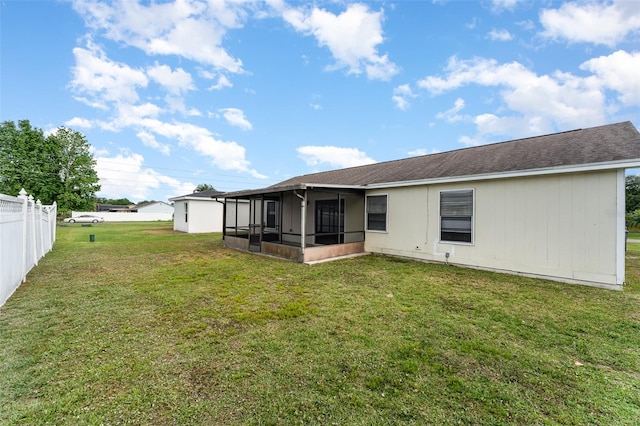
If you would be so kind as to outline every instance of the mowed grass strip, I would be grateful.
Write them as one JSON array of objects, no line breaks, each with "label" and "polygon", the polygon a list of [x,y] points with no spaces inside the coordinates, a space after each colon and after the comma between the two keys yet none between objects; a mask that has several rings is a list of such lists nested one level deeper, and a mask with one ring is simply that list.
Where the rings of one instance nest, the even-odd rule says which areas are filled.
[{"label": "mowed grass strip", "polygon": [[375,255],[308,266],[225,249],[219,234],[191,235],[173,232],[170,222],[59,226],[57,244],[0,311],[0,423],[10,425],[224,424],[239,425],[341,424],[356,425],[391,424],[585,424],[634,425],[640,416],[640,244],[630,244],[627,255],[628,283],[623,293]]}]

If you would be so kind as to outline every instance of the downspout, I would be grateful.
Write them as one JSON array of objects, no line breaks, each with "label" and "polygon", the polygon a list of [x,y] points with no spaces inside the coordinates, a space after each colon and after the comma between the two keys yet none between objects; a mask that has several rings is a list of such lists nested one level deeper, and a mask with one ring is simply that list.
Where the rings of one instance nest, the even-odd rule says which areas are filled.
[{"label": "downspout", "polygon": [[304,257],[306,242],[306,190],[302,196],[296,192],[298,191],[293,191],[294,195],[301,199],[301,252]]}]

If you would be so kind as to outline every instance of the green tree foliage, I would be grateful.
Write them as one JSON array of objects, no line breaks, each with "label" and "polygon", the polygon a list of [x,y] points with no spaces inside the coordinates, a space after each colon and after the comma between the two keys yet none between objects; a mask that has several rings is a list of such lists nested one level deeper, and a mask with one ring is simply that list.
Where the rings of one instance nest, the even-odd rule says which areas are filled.
[{"label": "green tree foliage", "polygon": [[45,204],[57,202],[60,210],[92,210],[95,202],[95,193],[100,189],[99,180],[95,167],[96,162],[89,150],[89,145],[84,135],[76,131],[62,127],[46,138],[40,129],[32,128],[28,120],[20,120],[17,125],[9,120],[0,124],[0,192],[15,196],[22,188]]},{"label": "green tree foliage", "polygon": [[200,184],[195,188],[194,192],[201,192],[209,190],[215,190],[215,189],[212,185],[208,184]]},{"label": "green tree foliage", "polygon": [[29,120],[20,120],[17,125],[11,121],[4,122],[0,127],[0,192],[16,196],[22,188],[44,203],[48,204],[52,202],[55,191],[51,186],[50,177],[55,173],[53,168],[54,158],[53,148],[47,142],[42,130],[31,127]]},{"label": "green tree foliage", "polygon": [[632,213],[640,209],[640,176],[636,175],[628,175],[625,179],[625,194],[626,204],[625,209],[626,213]]}]

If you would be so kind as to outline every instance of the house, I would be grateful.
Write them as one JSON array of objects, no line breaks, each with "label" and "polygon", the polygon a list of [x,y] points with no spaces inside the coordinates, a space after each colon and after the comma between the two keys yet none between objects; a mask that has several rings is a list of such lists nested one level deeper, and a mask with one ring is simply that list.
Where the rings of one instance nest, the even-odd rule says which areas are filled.
[{"label": "house", "polygon": [[131,205],[118,205],[112,204],[96,203],[96,212],[117,212],[128,213],[137,211],[137,206],[133,204]]},{"label": "house", "polygon": [[[101,217],[107,222],[131,222],[154,221],[167,221],[173,219],[173,206],[165,202],[153,201],[139,204],[126,206],[114,205],[98,204],[96,208],[97,215]],[[72,217],[88,214],[96,216],[95,212],[72,211]]]},{"label": "house", "polygon": [[153,201],[151,202],[138,204],[135,209],[131,210],[140,213],[158,214],[171,215],[174,213],[174,206],[164,202],[158,201]]},{"label": "house", "polygon": [[[222,232],[223,224],[223,215],[224,193],[213,189],[172,198],[170,199],[174,204],[175,213],[173,218],[174,222],[173,230],[189,233],[199,233]],[[248,203],[246,203],[248,210]]]},{"label": "house", "polygon": [[265,188],[225,194],[226,207],[245,200],[250,208],[246,215],[239,215],[236,209],[225,209],[224,245],[308,263],[352,254],[379,253],[457,265],[620,290],[625,282],[625,169],[640,167],[640,134],[630,121],[614,124],[504,142],[399,160],[299,176]]}]

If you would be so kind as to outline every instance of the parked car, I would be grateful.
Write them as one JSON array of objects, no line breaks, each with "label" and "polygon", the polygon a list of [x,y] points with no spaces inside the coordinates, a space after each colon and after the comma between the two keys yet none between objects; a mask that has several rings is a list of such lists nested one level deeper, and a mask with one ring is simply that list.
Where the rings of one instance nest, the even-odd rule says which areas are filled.
[{"label": "parked car", "polygon": [[97,223],[104,222],[104,218],[98,216],[88,215],[80,215],[78,216],[64,219],[65,224],[66,223]]}]

